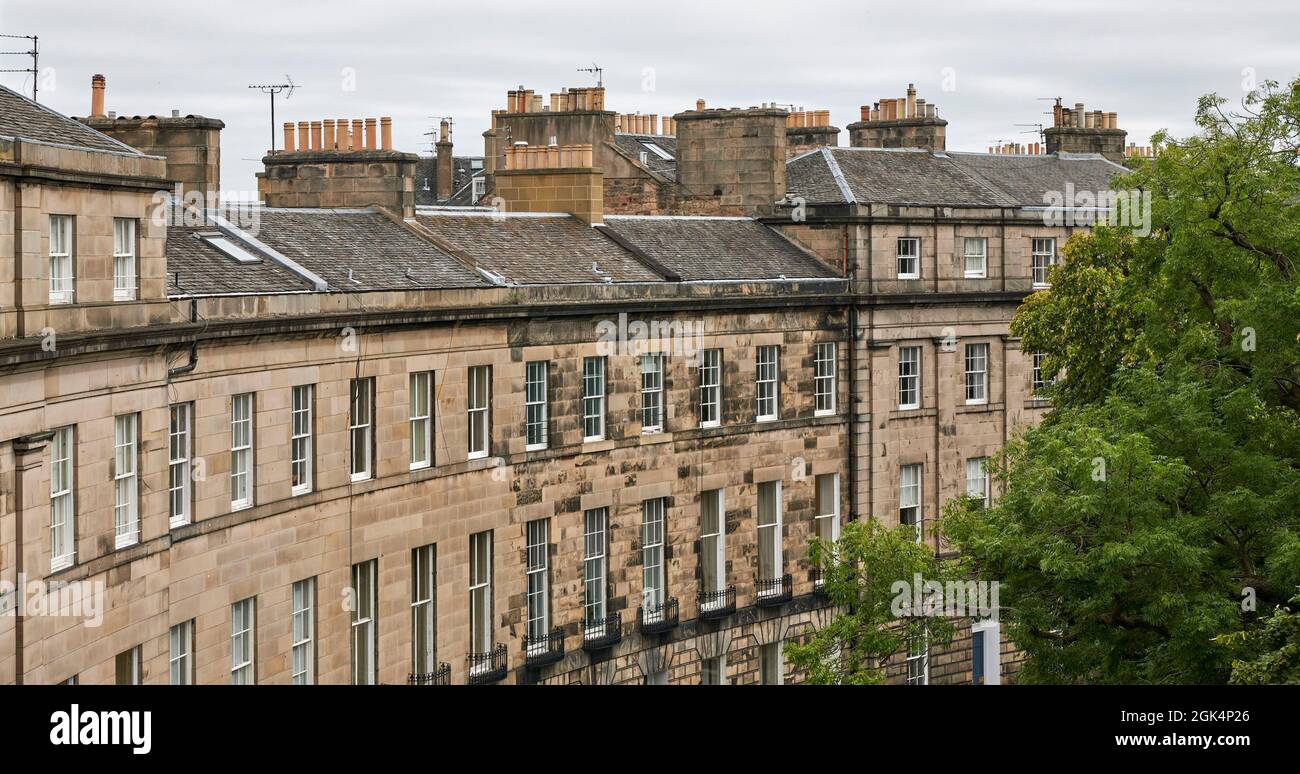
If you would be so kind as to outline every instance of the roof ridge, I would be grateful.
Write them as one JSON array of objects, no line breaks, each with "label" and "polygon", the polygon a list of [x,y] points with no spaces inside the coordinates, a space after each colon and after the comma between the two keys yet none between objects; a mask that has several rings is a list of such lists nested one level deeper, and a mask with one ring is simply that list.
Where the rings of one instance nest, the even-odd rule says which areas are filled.
[{"label": "roof ridge", "polygon": [[944,156],[941,160],[958,173],[977,186],[991,194],[996,200],[1000,200],[998,206],[1007,207],[1017,207],[1021,206],[1019,202],[1005,190],[998,186],[994,182],[976,174],[973,170],[969,170],[957,163],[950,157]]},{"label": "roof ridge", "polygon": [[857,204],[856,197],[831,149],[830,146],[823,146],[821,150],[824,158],[827,164],[828,168],[845,198],[845,203],[852,204]]}]

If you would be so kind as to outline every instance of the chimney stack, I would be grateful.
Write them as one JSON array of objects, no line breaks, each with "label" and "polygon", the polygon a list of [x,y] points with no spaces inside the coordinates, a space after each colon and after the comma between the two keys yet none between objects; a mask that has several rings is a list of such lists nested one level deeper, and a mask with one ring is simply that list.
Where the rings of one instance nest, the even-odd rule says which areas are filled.
[{"label": "chimney stack", "polygon": [[504,167],[495,171],[495,192],[506,202],[507,212],[565,212],[591,225],[601,224],[603,220],[603,171],[594,165],[593,148],[590,144],[529,146],[527,142],[519,141],[504,150]]},{"label": "chimney stack", "polygon": [[105,99],[106,79],[104,75],[100,74],[96,74],[92,76],[92,99],[90,115],[91,118],[101,118],[105,116]]},{"label": "chimney stack", "polygon": [[[786,195],[787,121],[790,114],[781,108],[755,108],[744,109],[687,111],[673,116],[677,139],[677,180],[688,197],[716,197],[717,214],[750,216],[774,214],[776,201]],[[696,107],[704,107],[701,99]]]},{"label": "chimney stack", "polygon": [[860,110],[860,121],[848,125],[851,147],[888,148],[919,148],[931,151],[942,151],[946,149],[946,121],[938,117],[936,105],[922,98],[918,98],[914,84],[909,84],[904,98],[884,98],[870,106],[863,105]]},{"label": "chimney stack", "polygon": [[1085,112],[1083,103],[1075,103],[1073,109],[1065,108],[1058,100],[1053,109],[1053,125],[1044,130],[1044,137],[1046,141],[1045,152],[1050,154],[1061,152],[1099,154],[1116,164],[1122,164],[1126,154],[1125,142],[1127,133],[1119,127],[1117,113],[1097,110]]},{"label": "chimney stack", "polygon": [[441,202],[450,198],[454,193],[454,164],[453,145],[450,134],[450,127],[448,119],[440,120],[438,138],[435,144],[436,155],[435,164],[435,195],[437,200]]}]

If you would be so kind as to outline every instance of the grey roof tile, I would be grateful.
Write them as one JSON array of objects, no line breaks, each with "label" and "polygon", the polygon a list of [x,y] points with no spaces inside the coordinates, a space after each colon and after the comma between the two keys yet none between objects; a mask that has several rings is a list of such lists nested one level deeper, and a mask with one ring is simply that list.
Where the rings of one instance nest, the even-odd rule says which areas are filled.
[{"label": "grey roof tile", "polygon": [[167,231],[166,253],[167,271],[167,294],[172,295],[192,295],[247,293],[278,293],[311,290],[313,286],[298,275],[268,257],[257,263],[241,263],[203,241],[198,235],[219,233],[215,227],[170,226]]},{"label": "grey roof tile", "polygon": [[605,225],[637,249],[688,281],[711,280],[732,280],[831,278],[840,276],[835,270],[767,226],[748,218],[630,216],[605,216]]},{"label": "grey roof tile", "polygon": [[0,136],[17,137],[47,143],[71,146],[89,150],[125,153],[138,156],[143,155],[139,151],[85,125],[35,102],[4,86],[0,86]]}]

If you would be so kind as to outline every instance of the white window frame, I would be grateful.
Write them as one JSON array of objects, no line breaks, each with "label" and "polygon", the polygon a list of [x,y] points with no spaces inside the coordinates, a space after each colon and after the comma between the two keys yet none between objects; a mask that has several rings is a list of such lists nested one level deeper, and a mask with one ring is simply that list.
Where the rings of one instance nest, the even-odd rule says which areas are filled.
[{"label": "white window frame", "polygon": [[1054,378],[1045,377],[1043,371],[1043,362],[1048,355],[1044,352],[1033,352],[1031,355],[1031,362],[1032,366],[1031,375],[1031,396],[1037,396],[1046,388],[1054,383]]},{"label": "white window frame", "polygon": [[[412,550],[411,580],[412,672],[418,675],[431,674],[437,670],[436,653],[437,649],[436,606],[437,557],[435,544],[429,544]],[[424,643],[423,650],[418,646],[422,638]]]},{"label": "white window frame", "polygon": [[75,291],[75,270],[74,219],[72,215],[49,215],[49,258],[48,263],[49,281],[48,304],[67,304],[73,302]]},{"label": "white window frame", "polygon": [[[467,371],[468,451],[467,458],[471,460],[485,458],[489,455],[491,426],[490,414],[491,396],[491,365],[469,366]],[[476,447],[475,442],[476,434],[481,445]]]},{"label": "white window frame", "polygon": [[914,646],[914,642],[910,640],[906,643],[907,653],[906,658],[907,672],[906,681],[908,685],[929,685],[929,660],[928,633],[914,639],[922,645],[918,648]]},{"label": "white window frame", "polygon": [[256,683],[256,608],[255,597],[249,597],[233,604],[231,608],[231,651],[232,655],[231,680],[233,685],[250,685]]},{"label": "white window frame", "polygon": [[[117,655],[115,659],[115,683],[119,685],[142,685],[142,651],[141,646],[137,645]],[[128,682],[122,683],[117,681],[121,679],[120,670],[123,657],[128,659],[128,668],[130,673],[127,677]]]},{"label": "white window frame", "polygon": [[434,459],[434,423],[433,408],[434,385],[435,375],[433,370],[411,372],[408,381],[408,405],[410,442],[409,469],[414,470],[432,467]]},{"label": "white window frame", "polygon": [[[784,572],[782,537],[782,482],[778,480],[758,483],[755,508],[759,565],[758,576],[760,580],[773,581],[783,578]],[[764,501],[765,493],[770,493],[772,522],[764,524]],[[784,591],[779,585],[760,591],[760,596],[778,596]],[[762,569],[765,554],[770,554],[766,557],[774,572],[765,576]],[[769,531],[766,540],[770,541],[769,547],[764,551],[764,530]]]},{"label": "white window frame", "polygon": [[[984,237],[965,237],[963,242],[964,264],[964,278],[987,278],[987,247],[988,239]],[[972,265],[973,259],[977,262],[973,269]]]},{"label": "white window frame", "polygon": [[352,565],[353,608],[351,617],[352,685],[377,685],[378,607],[378,559],[372,559]]},{"label": "white window frame", "polygon": [[544,652],[546,648],[545,638],[550,632],[549,565],[549,519],[543,518],[528,521],[525,526],[526,546],[526,634],[531,638],[530,653]]},{"label": "white window frame", "polygon": [[548,448],[548,402],[547,398],[549,361],[530,361],[525,364],[525,451],[536,451]]},{"label": "white window frame", "polygon": [[760,645],[759,659],[760,663],[760,684],[767,685],[784,685],[784,664],[783,641]]},{"label": "white window frame", "polygon": [[291,618],[291,685],[315,685],[315,577],[294,582],[291,592],[292,613]]},{"label": "white window frame", "polygon": [[471,196],[475,205],[486,193],[486,178],[482,176],[477,176],[471,179]]},{"label": "white window frame", "polygon": [[981,499],[986,507],[989,501],[989,483],[987,466],[988,458],[982,456],[967,459],[965,464],[966,488],[966,495]]},{"label": "white window frame", "polygon": [[1031,277],[1032,287],[1036,289],[1050,288],[1048,277],[1051,267],[1055,265],[1057,258],[1055,238],[1033,237],[1031,241]]},{"label": "white window frame", "polygon": [[54,429],[50,447],[50,478],[51,542],[51,572],[71,567],[75,563],[76,546],[75,429],[72,425]]},{"label": "white window frame", "polygon": [[[701,572],[701,579],[703,591],[710,593],[722,592],[726,587],[727,575],[725,557],[726,526],[725,507],[725,490],[721,488],[702,492],[700,510],[701,550],[703,557],[711,550],[714,554],[715,568],[713,583],[709,581],[707,565],[702,563]],[[725,606],[725,600],[718,599],[713,602],[713,606],[720,607]],[[709,524],[711,517],[715,524]]]},{"label": "white window frame", "polygon": [[169,493],[169,527],[174,528],[186,525],[191,521],[192,501],[192,489],[191,476],[193,449],[193,404],[189,403],[170,404],[168,413]]},{"label": "white window frame", "polygon": [[583,604],[585,631],[588,636],[600,636],[603,632],[603,625],[598,631],[594,627],[598,624],[603,624],[607,614],[608,593],[607,582],[608,538],[608,508],[602,507],[584,511]]},{"label": "white window frame", "polygon": [[[896,265],[897,279],[920,279],[920,237],[899,237],[896,241]],[[910,271],[905,271],[905,265],[906,261],[910,261]],[[910,247],[905,250],[905,244]]]},{"label": "white window frame", "polygon": [[314,385],[296,385],[291,388],[290,439],[291,471],[291,495],[297,496],[311,492],[313,488],[314,468]]},{"label": "white window frame", "polygon": [[988,403],[989,387],[989,362],[991,351],[989,343],[966,343],[964,352],[965,374],[965,404],[970,405],[983,405]]},{"label": "white window frame", "polygon": [[135,413],[114,416],[114,453],[112,471],[114,484],[115,504],[114,509],[115,549],[122,549],[139,543],[140,534],[138,469],[139,463],[139,415]]},{"label": "white window frame", "polygon": [[664,382],[665,360],[663,354],[643,354],[641,358],[641,413],[643,434],[655,434],[663,431],[665,410],[664,397]]},{"label": "white window frame", "polygon": [[642,603],[644,610],[644,620],[648,622],[657,622],[663,620],[664,612],[663,606],[666,600],[665,535],[667,506],[665,498],[655,498],[642,501],[642,532],[641,539],[643,576]]},{"label": "white window frame", "polygon": [[[921,383],[922,348],[918,346],[900,346],[898,350],[898,410],[915,410],[920,408],[922,400]],[[904,399],[910,394],[915,400],[909,403]]]},{"label": "white window frame", "polygon": [[373,376],[350,380],[349,391],[349,439],[350,480],[354,482],[369,480],[374,477],[374,408],[375,390]]},{"label": "white window frame", "polygon": [[605,439],[606,399],[606,359],[602,355],[583,358],[582,403],[583,442],[601,441]]},{"label": "white window frame", "polygon": [[194,618],[175,625],[169,629],[169,684],[174,685],[192,685],[194,680],[193,640]]},{"label": "white window frame", "polygon": [[[838,473],[831,473],[814,476],[815,534],[825,542],[833,543],[839,539],[840,517],[840,482]],[[826,483],[828,491],[822,487]]]},{"label": "white window frame", "polygon": [[1000,622],[996,620],[981,620],[972,622],[971,633],[972,637],[980,636],[984,638],[983,650],[984,660],[983,666],[984,680],[983,685],[1000,685],[1001,667],[1001,651]]},{"label": "white window frame", "polygon": [[703,350],[700,371],[700,428],[716,427],[720,425],[722,361],[722,350],[717,348]]},{"label": "white window frame", "polygon": [[900,465],[899,486],[899,524],[911,524],[915,527],[917,543],[922,542],[923,536],[923,466],[920,462]]},{"label": "white window frame", "polygon": [[779,369],[780,349],[779,345],[764,345],[755,348],[755,420],[760,422],[777,420],[780,412],[779,397]]},{"label": "white window frame", "polygon": [[[255,469],[254,465],[255,423],[254,419],[255,403],[254,393],[242,393],[231,397],[231,510],[235,511],[251,507],[254,502]],[[246,426],[246,439],[240,443],[240,426]],[[239,496],[240,492],[236,482],[241,479],[244,483],[243,497]]]},{"label": "white window frame", "polygon": [[133,301],[137,295],[137,263],[136,234],[137,224],[135,219],[125,218],[113,218],[114,240],[113,265],[114,278],[113,297],[114,301]]},{"label": "white window frame", "polygon": [[815,416],[826,416],[835,414],[837,406],[837,346],[835,342],[822,342],[814,345],[814,372]]},{"label": "white window frame", "polygon": [[[469,613],[470,633],[470,652],[477,654],[491,653],[493,643],[492,614],[492,530],[472,534],[470,538],[469,577],[470,607]],[[484,658],[471,669],[481,672],[490,670],[490,662]]]}]

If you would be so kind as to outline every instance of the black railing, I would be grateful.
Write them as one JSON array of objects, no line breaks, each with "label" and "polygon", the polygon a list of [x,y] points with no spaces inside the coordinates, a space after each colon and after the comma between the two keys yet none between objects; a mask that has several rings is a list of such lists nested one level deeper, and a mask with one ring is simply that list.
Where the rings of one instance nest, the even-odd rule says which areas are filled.
[{"label": "black railing", "polygon": [[713,620],[726,617],[734,613],[736,609],[736,591],[734,585],[715,591],[701,591],[698,595],[699,618],[705,620]]},{"label": "black railing", "polygon": [[467,655],[468,681],[469,685],[478,685],[496,682],[504,678],[507,672],[507,650],[505,644],[499,644],[490,651],[481,653],[471,653]]},{"label": "black railing", "polygon": [[824,569],[819,567],[813,567],[810,572],[810,577],[813,587],[813,593],[818,596],[823,597],[829,596],[825,584],[826,578]]},{"label": "black railing", "polygon": [[674,597],[660,603],[641,607],[638,611],[638,628],[644,634],[654,634],[666,632],[676,627],[679,621],[679,607],[678,600]]},{"label": "black railing", "polygon": [[524,640],[526,667],[542,667],[560,661],[565,656],[564,635],[562,627],[556,627],[547,634],[537,636],[525,635]]},{"label": "black railing", "polygon": [[622,640],[621,613],[616,612],[594,621],[584,621],[583,632],[583,649],[589,651],[596,651],[608,649]]},{"label": "black railing", "polygon": [[426,673],[412,673],[408,675],[408,685],[450,685],[450,678],[451,668],[449,663],[441,662],[438,667],[434,672]]},{"label": "black railing", "polygon": [[771,579],[759,579],[755,580],[756,604],[760,607],[773,606],[783,604],[790,601],[793,596],[793,587],[791,575],[787,574],[779,578]]}]

